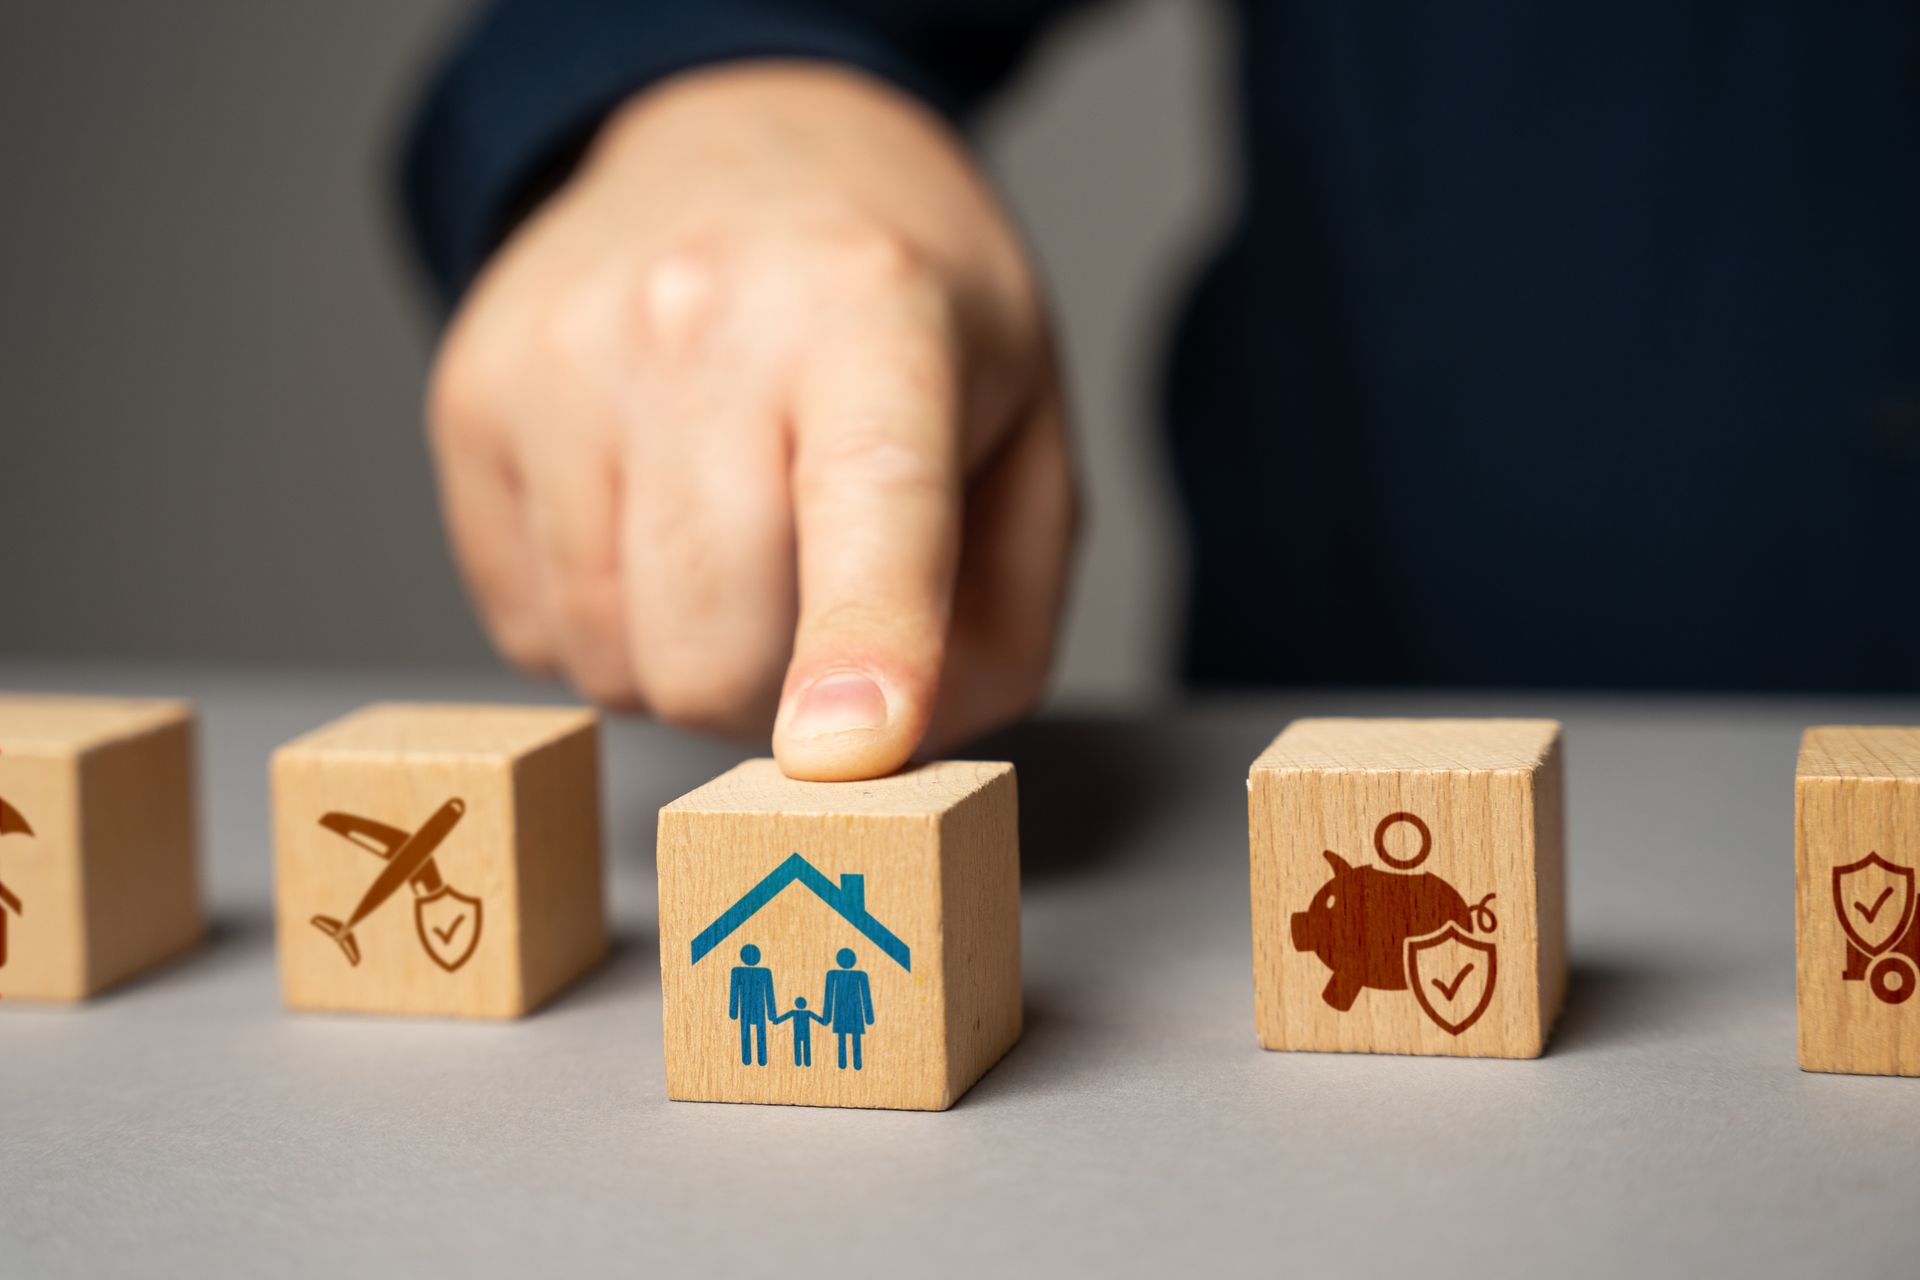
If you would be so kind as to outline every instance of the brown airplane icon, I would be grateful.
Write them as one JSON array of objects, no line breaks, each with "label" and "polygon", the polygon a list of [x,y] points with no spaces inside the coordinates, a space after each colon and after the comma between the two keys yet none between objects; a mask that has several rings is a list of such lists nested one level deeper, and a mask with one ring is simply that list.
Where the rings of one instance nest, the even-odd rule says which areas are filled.
[{"label": "brown airplane icon", "polygon": [[[358,815],[332,811],[319,819],[320,825],[386,860],[385,866],[345,921],[316,914],[310,922],[338,944],[351,964],[357,966],[362,955],[354,932],[360,923],[386,902],[405,883],[415,889],[416,930],[431,959],[449,972],[456,970],[472,955],[480,936],[481,901],[452,889],[442,878],[434,862],[434,853],[463,816],[466,806],[461,798],[448,799],[416,832],[410,833]],[[451,918],[445,928],[434,926],[430,913]],[[462,935],[461,926],[470,912],[473,926]]]}]

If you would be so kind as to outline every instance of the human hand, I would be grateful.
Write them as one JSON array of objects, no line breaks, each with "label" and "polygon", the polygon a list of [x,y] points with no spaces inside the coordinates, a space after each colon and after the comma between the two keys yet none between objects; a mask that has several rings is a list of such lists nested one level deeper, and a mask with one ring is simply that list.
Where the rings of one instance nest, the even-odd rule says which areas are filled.
[{"label": "human hand", "polygon": [[586,697],[698,728],[773,732],[774,753],[791,776],[830,780],[878,776],[902,765],[925,739],[934,749],[1019,716],[1039,698],[1052,653],[1076,519],[1061,395],[1042,298],[1016,236],[951,131],[914,101],[859,74],[810,64],[747,63],[687,74],[642,93],[609,122],[575,175],[507,241],[466,299],[436,360],[427,413],[447,526],[457,559],[496,647],[524,668],[563,673]]}]

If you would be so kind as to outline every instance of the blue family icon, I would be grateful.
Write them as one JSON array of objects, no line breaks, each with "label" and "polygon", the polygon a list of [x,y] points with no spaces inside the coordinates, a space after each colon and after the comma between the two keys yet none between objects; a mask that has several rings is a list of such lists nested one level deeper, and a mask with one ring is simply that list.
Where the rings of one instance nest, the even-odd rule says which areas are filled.
[{"label": "blue family icon", "polygon": [[786,1013],[778,1015],[772,1020],[776,1023],[793,1020],[793,1053],[795,1066],[812,1066],[811,1023],[816,1020],[826,1022],[825,1016],[808,1011],[806,998],[800,997],[794,1001],[795,1007]]},{"label": "blue family icon", "polygon": [[851,1042],[853,1070],[862,1070],[861,1037],[875,1020],[869,979],[867,973],[853,968],[857,955],[849,948],[842,948],[836,955],[839,971],[830,971],[826,977],[826,1013],[821,1020],[829,1022],[838,1039],[838,1066],[843,1070],[848,1067],[849,1038]]},{"label": "blue family icon", "polygon": [[[763,965],[760,947],[749,942],[738,951],[740,963],[730,971],[728,1018],[738,1023],[742,1066],[768,1065],[768,1025],[791,1022],[794,1066],[810,1067],[813,1061],[811,1032],[814,1021],[825,1025],[836,1035],[838,1068],[860,1071],[864,1065],[862,1039],[877,1021],[869,973],[855,967],[859,959],[852,947],[839,947],[825,976],[825,996],[821,1012],[812,1012],[805,997],[797,997],[789,1011],[779,1012],[773,970]],[[844,874],[837,885],[795,852],[692,940],[690,964],[697,964],[791,884],[799,883],[904,970],[911,971],[911,949],[865,909],[864,875]]]},{"label": "blue family icon", "polygon": [[771,970],[759,966],[761,954],[757,946],[746,945],[740,951],[741,965],[733,969],[730,984],[728,1017],[739,1022],[741,1042],[741,1060],[744,1066],[752,1063],[750,1049],[754,1030],[758,1031],[758,1064],[764,1066],[767,1062],[767,1026],[777,1007]]}]

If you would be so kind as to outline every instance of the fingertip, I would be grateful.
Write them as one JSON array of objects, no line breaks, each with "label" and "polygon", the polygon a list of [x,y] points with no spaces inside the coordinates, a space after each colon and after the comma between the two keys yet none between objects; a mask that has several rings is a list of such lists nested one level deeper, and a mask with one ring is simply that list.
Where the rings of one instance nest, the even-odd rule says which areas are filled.
[{"label": "fingertip", "polygon": [[783,702],[775,727],[773,746],[776,761],[790,778],[813,781],[856,781],[886,776],[905,764],[919,744],[924,728],[925,715],[915,713],[898,690],[888,690],[887,682],[866,671],[841,669],[820,673],[791,692]]}]

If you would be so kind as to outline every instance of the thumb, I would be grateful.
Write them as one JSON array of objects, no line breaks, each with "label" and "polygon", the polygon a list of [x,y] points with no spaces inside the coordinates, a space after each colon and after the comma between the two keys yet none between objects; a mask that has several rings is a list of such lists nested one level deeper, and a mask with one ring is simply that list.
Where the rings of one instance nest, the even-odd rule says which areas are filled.
[{"label": "thumb", "polygon": [[944,657],[960,534],[962,481],[956,416],[957,376],[949,332],[909,298],[865,313],[855,332],[838,332],[802,371],[795,395],[793,479],[800,599],[794,649],[775,726],[773,749],[784,772],[796,778],[831,781],[878,777],[900,768],[919,746],[931,719]]}]

